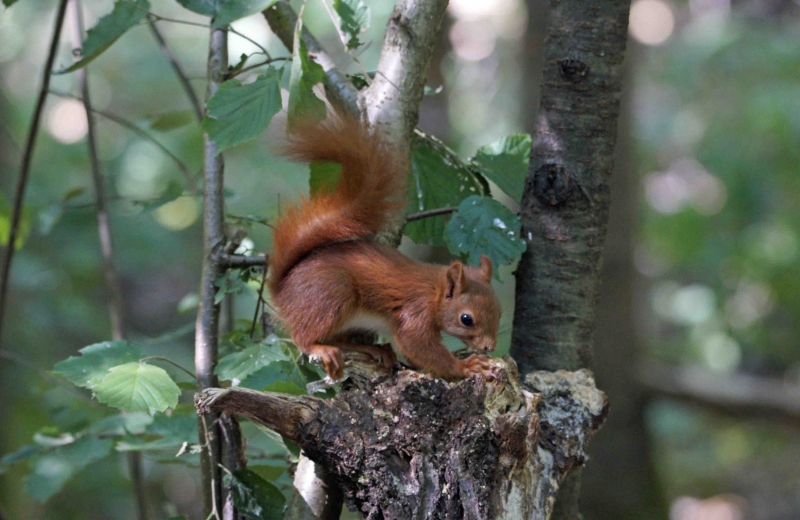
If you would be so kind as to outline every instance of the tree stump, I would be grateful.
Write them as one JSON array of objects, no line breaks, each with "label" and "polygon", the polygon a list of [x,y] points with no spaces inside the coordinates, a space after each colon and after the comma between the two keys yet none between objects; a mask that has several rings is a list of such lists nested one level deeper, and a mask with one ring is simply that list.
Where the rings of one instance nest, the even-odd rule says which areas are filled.
[{"label": "tree stump", "polygon": [[342,489],[348,508],[361,511],[368,519],[548,519],[560,483],[571,468],[585,462],[587,442],[603,422],[608,410],[607,397],[597,389],[590,371],[533,372],[520,384],[516,365],[510,358],[492,359],[498,377],[492,382],[477,376],[451,383],[404,368],[390,375],[355,353],[348,360],[347,378],[337,396],[327,400],[309,396],[295,396],[237,388],[207,389],[195,397],[198,413],[237,413],[272,429],[297,443],[309,458],[326,469]]}]

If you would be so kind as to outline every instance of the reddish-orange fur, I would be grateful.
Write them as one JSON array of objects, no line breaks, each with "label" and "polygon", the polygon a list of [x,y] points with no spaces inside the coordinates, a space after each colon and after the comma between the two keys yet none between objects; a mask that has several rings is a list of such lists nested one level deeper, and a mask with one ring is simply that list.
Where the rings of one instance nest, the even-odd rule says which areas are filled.
[{"label": "reddish-orange fur", "polygon": [[[367,130],[352,118],[332,114],[324,123],[303,127],[291,136],[283,151],[290,157],[306,161],[334,161],[342,164],[342,177],[333,193],[318,194],[289,210],[276,224],[273,251],[271,255],[269,288],[280,319],[291,331],[292,338],[303,352],[320,357],[333,380],[342,377],[343,361],[340,348],[366,351],[390,366],[396,361],[393,352],[383,347],[347,344],[343,334],[352,320],[380,321],[409,362],[439,377],[457,378],[476,373],[491,377],[491,369],[484,357],[474,355],[464,360],[457,360],[441,343],[441,331],[446,330],[474,348],[489,351],[495,349],[500,309],[489,284],[492,267],[488,257],[482,257],[480,268],[467,267],[458,262],[445,266],[424,264],[406,257],[394,249],[372,242],[371,238],[403,204],[406,165],[383,142],[378,134]],[[460,322],[466,312],[474,322],[469,328]]]}]

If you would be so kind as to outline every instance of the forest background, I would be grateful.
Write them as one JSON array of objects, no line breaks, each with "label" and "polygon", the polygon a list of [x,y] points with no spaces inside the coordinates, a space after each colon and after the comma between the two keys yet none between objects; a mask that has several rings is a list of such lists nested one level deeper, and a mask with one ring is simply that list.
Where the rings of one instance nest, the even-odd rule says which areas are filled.
[{"label": "forest background", "polygon": [[[612,210],[593,368],[612,402],[612,414],[591,445],[592,457],[584,474],[583,499],[585,518],[646,518],[641,514],[687,520],[715,511],[719,518],[795,519],[800,513],[800,473],[797,469],[800,368],[800,172],[800,30],[797,2],[776,0],[694,0],[687,2],[640,0],[632,5],[623,110],[612,191]],[[79,101],[53,95],[48,99],[26,199],[22,242],[13,267],[0,356],[0,455],[16,451],[34,438],[68,428],[80,413],[72,396],[41,373],[85,346],[111,338],[86,148],[87,125]],[[151,141],[101,115],[97,118],[100,156],[107,180],[128,333],[150,355],[163,355],[191,367],[194,310],[202,260],[199,199],[170,190],[182,175],[171,158]],[[537,96],[545,6],[533,0],[452,1],[431,68],[419,127],[441,139],[466,159],[478,148],[515,132],[532,132]],[[196,172],[202,164],[202,142],[190,103],[151,32],[144,26],[132,29],[88,68],[95,109],[120,115],[155,138]],[[0,12],[0,119],[0,190],[0,234],[5,235],[15,179],[52,27],[52,4],[41,0],[25,0]],[[125,456],[109,455],[85,469],[78,462],[52,484],[52,498],[25,493],[31,475],[44,478],[34,462],[0,466],[0,511],[10,518],[135,518]],[[273,158],[269,133],[226,151],[228,214],[273,218],[281,203],[309,190],[308,170]],[[144,454],[143,465],[150,506],[158,515],[195,512],[199,495],[197,470]],[[157,25],[200,96],[205,88],[207,29],[164,21]],[[274,57],[288,55],[260,14],[234,22],[229,44],[231,62],[264,46]],[[368,1],[373,17],[358,58],[366,71],[374,68],[393,1]],[[304,22],[328,49],[342,49],[338,34],[321,2],[309,1]],[[286,449],[255,430],[247,438],[260,446],[272,472],[266,476],[284,490],[290,480],[280,468]],[[233,286],[233,320],[252,320],[258,283]],[[513,266],[503,269],[495,288],[503,300],[505,329],[513,313]],[[204,24],[208,21],[173,2],[158,2],[158,15]],[[253,251],[269,251],[269,229],[246,218]],[[111,0],[85,2],[87,27],[112,9]],[[446,261],[443,249],[406,243],[403,250],[422,258]],[[53,75],[51,90],[77,93],[76,74]],[[70,44],[60,46],[56,69],[72,63]],[[343,51],[334,55],[351,74],[361,70]],[[510,338],[504,335],[497,354],[506,353]]]}]

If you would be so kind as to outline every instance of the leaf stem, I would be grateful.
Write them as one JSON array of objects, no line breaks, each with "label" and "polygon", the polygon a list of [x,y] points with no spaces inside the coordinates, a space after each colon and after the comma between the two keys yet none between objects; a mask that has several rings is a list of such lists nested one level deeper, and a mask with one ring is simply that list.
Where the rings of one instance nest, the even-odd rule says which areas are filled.
[{"label": "leaf stem", "polygon": [[148,356],[141,359],[140,362],[144,362],[150,360],[158,360],[166,362],[174,366],[189,375],[192,379],[196,379],[196,375],[188,369],[184,367],[178,363],[168,358],[161,356]]},{"label": "leaf stem", "polygon": [[444,215],[456,212],[459,209],[456,207],[446,207],[442,208],[437,208],[414,213],[406,215],[405,219],[406,223],[414,221],[437,216]]}]

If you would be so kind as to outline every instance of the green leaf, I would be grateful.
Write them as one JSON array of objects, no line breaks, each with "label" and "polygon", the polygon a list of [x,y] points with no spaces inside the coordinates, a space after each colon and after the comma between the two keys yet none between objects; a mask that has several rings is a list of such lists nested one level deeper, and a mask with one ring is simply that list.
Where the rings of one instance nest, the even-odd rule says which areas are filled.
[{"label": "green leaf", "polygon": [[79,471],[91,463],[108,455],[111,451],[113,444],[112,439],[100,439],[90,436],[86,436],[66,446],[43,453],[34,459],[33,473],[25,479],[25,487],[28,494],[37,501],[44,502],[56,493]]},{"label": "green leaf", "polygon": [[241,351],[229,354],[221,358],[216,368],[215,373],[222,379],[232,381],[242,381],[251,374],[272,363],[286,360],[287,358],[277,343],[265,340],[258,343],[254,343]]},{"label": "green leaf", "polygon": [[479,265],[480,254],[486,254],[492,260],[496,278],[499,266],[510,264],[519,257],[526,248],[526,243],[518,237],[521,226],[519,219],[499,202],[489,197],[471,196],[460,204],[457,212],[450,221],[445,230],[445,240],[451,253],[458,255],[469,265]]},{"label": "green leaf", "polygon": [[88,346],[80,350],[81,356],[71,357],[55,365],[53,372],[63,376],[77,386],[92,389],[108,374],[109,369],[121,364],[137,361],[141,358],[141,351],[139,346],[123,341],[109,341]]},{"label": "green leaf", "polygon": [[[451,150],[439,140],[421,133],[416,133],[412,145],[412,167],[409,182],[409,197],[410,201],[407,212],[412,213],[433,209],[448,207],[455,207],[463,200],[472,195],[488,195],[488,186],[479,173],[465,163]],[[437,216],[410,222],[404,227],[404,233],[416,243],[444,245],[443,233],[445,225],[445,216]]]},{"label": "green leaf", "polygon": [[148,0],[117,0],[111,13],[101,18],[95,26],[89,30],[80,50],[81,59],[67,68],[58,72],[59,74],[71,72],[85,66],[100,55],[128,30],[138,24],[148,13],[150,6]]},{"label": "green leaf", "polygon": [[266,129],[274,115],[281,110],[280,81],[280,70],[270,67],[252,83],[243,85],[235,79],[224,82],[208,103],[208,115],[204,120],[201,128],[209,134],[209,138],[217,145],[217,154],[230,147],[254,138]]},{"label": "green leaf", "polygon": [[529,134],[511,134],[493,143],[480,148],[472,160],[490,180],[518,203],[521,201],[527,171],[529,162],[532,139]]},{"label": "green leaf", "polygon": [[295,51],[292,61],[289,90],[288,109],[288,129],[291,133],[293,127],[298,123],[312,119],[321,120],[325,118],[326,112],[325,104],[314,94],[312,89],[314,85],[323,81],[325,76],[323,68],[311,59],[304,42],[300,36],[302,32],[302,20],[299,19],[294,37],[293,47]]},{"label": "green leaf", "polygon": [[366,6],[362,0],[333,0],[333,8],[339,18],[339,29],[350,38],[346,45],[348,51],[359,47],[362,43],[358,37],[367,30],[370,24],[370,9]]},{"label": "green leaf", "polygon": [[[11,224],[12,206],[0,191],[0,245],[4,246],[8,245]],[[31,223],[30,212],[27,207],[23,206],[21,217],[15,242],[15,249],[21,249],[30,233],[31,227]]]},{"label": "green leaf", "polygon": [[272,6],[278,0],[229,0],[220,2],[221,5],[215,16],[211,25],[215,28],[230,24],[234,21],[262,11]]},{"label": "green leaf", "polygon": [[190,409],[183,413],[173,412],[171,416],[160,414],[154,417],[151,424],[147,426],[145,438],[126,439],[117,444],[117,451],[144,451],[175,450],[185,443],[197,443],[197,417]]},{"label": "green leaf", "polygon": [[165,370],[155,366],[137,362],[132,362],[110,368],[108,375],[104,379],[94,386],[95,395],[99,401],[110,406],[122,409],[128,412],[146,412],[152,415],[156,412],[162,412],[168,408],[177,406],[180,390]]},{"label": "green leaf", "polygon": [[7,7],[10,7],[18,1],[19,0],[3,0],[3,5]]},{"label": "green leaf", "polygon": [[310,163],[310,177],[309,182],[310,194],[313,195],[321,191],[326,192],[332,192],[338,184],[341,170],[341,164],[330,161],[315,161]]},{"label": "green leaf", "polygon": [[179,128],[192,123],[195,119],[195,113],[191,110],[184,110],[180,111],[171,111],[153,117],[150,126],[152,129],[160,131],[167,131]]},{"label": "green leaf", "polygon": [[226,0],[177,0],[180,5],[193,12],[203,15],[211,17],[216,15],[220,8],[220,4]]},{"label": "green leaf", "polygon": [[145,413],[135,413],[114,415],[106,417],[89,427],[89,432],[94,435],[106,434],[107,435],[124,435],[129,434],[136,435],[144,433],[146,429],[153,421],[153,417]]},{"label": "green leaf", "polygon": [[233,502],[238,511],[249,519],[264,520],[274,520],[282,518],[285,499],[279,489],[259,476],[254,472],[247,469],[241,469],[223,476],[223,485],[231,489]]}]

